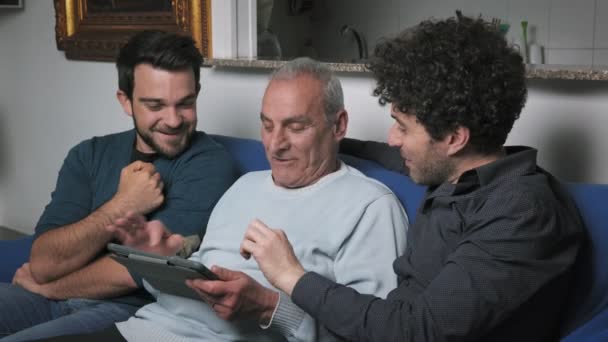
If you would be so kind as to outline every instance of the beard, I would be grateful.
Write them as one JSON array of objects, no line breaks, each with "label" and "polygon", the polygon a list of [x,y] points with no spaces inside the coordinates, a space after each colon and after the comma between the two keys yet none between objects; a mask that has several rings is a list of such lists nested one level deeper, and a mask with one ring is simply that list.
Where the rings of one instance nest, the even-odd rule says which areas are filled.
[{"label": "beard", "polygon": [[[183,123],[178,129],[160,129],[155,126],[147,130],[140,127],[137,123],[137,121],[134,114],[133,116],[134,126],[137,133],[145,143],[149,146],[158,154],[167,159],[174,159],[187,149],[190,145],[194,135],[194,125],[187,123]],[[181,139],[167,143],[162,143],[154,138],[154,131],[164,132],[169,131],[173,134],[180,134]]]},{"label": "beard", "polygon": [[411,165],[409,168],[409,176],[415,183],[428,186],[433,186],[441,184],[449,180],[454,173],[456,168],[452,160],[439,156],[433,149],[429,149],[427,157],[423,160],[422,160],[418,166]]}]

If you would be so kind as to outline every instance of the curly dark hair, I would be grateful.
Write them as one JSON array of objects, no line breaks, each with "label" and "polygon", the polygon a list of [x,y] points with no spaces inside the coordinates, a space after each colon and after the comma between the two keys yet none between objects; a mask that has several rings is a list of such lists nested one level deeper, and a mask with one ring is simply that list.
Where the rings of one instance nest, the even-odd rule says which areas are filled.
[{"label": "curly dark hair", "polygon": [[458,10],[455,17],[439,21],[427,20],[403,32],[394,38],[382,41],[376,46],[374,56],[367,65],[378,81],[373,96],[378,96],[380,104],[393,103],[401,112],[415,115],[433,139],[439,140],[459,126],[467,127],[470,131],[470,148],[479,153],[491,153],[501,148],[526,101],[527,93],[523,60],[519,53],[510,47],[499,30],[481,19],[465,17]]}]

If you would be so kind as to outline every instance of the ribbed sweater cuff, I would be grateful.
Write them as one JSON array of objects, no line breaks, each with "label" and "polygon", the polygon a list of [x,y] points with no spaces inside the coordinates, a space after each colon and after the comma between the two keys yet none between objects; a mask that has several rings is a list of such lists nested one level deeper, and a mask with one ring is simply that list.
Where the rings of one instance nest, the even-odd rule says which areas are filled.
[{"label": "ribbed sweater cuff", "polygon": [[279,301],[271,318],[270,323],[266,326],[262,326],[263,329],[269,328],[280,333],[282,336],[294,336],[301,323],[305,314],[300,308],[295,305],[285,293],[279,291]]}]

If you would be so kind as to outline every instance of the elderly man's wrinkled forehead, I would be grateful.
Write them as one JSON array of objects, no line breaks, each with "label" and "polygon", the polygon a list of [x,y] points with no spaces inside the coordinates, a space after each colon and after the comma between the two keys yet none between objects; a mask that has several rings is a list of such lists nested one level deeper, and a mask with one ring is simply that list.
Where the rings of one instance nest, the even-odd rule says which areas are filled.
[{"label": "elderly man's wrinkled forehead", "polygon": [[276,120],[280,118],[298,117],[314,117],[318,115],[325,115],[323,104],[323,91],[321,82],[317,80],[309,75],[304,74],[293,79],[274,79],[269,82],[263,97],[261,113],[267,117]]}]

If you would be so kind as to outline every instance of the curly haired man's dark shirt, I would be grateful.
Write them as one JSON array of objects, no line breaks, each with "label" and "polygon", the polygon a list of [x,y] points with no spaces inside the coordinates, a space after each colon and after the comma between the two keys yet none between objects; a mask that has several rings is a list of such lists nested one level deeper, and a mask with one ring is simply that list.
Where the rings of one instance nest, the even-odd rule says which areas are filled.
[{"label": "curly haired man's dark shirt", "polygon": [[395,260],[393,266],[400,279],[400,285],[388,295],[387,300],[380,300],[372,296],[357,294],[354,290],[332,282],[312,272],[307,273],[297,284],[292,293],[294,302],[340,336],[359,341],[537,341],[554,340],[560,311],[569,282],[570,270],[578,251],[582,232],[582,223],[575,205],[556,180],[536,165],[536,150],[522,147],[506,147],[507,156],[463,174],[456,184],[444,183],[429,190],[408,233],[408,245],[404,255]]}]

